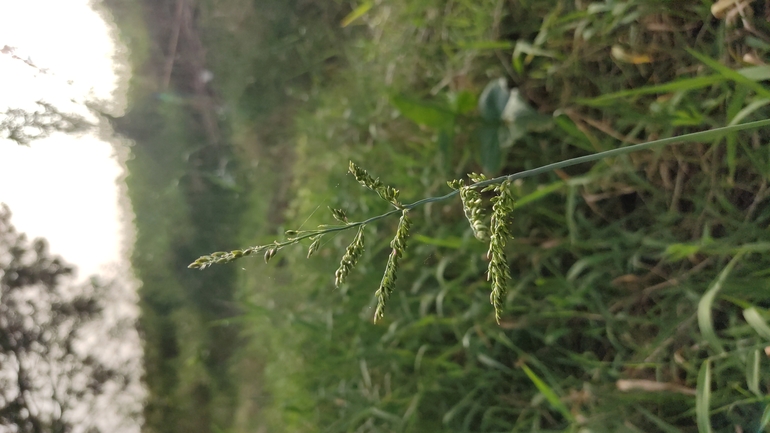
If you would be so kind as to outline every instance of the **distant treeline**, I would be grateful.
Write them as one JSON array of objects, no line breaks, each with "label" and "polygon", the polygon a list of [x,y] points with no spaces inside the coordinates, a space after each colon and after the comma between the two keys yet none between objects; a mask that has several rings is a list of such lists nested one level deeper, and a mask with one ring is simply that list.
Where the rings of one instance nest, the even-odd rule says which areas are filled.
[{"label": "distant treeline", "polygon": [[[307,94],[334,62],[333,46],[328,43],[338,29],[331,25],[345,15],[339,5],[316,2],[279,0],[240,2],[232,16],[223,16],[229,6],[217,0],[142,0],[135,2],[104,0],[116,23],[123,43],[129,48],[132,71],[127,111],[123,117],[109,119],[115,132],[131,140],[132,145],[126,181],[135,218],[136,238],[131,263],[140,281],[140,329],[145,345],[145,380],[149,393],[145,411],[145,432],[208,432],[231,428],[237,404],[237,385],[230,381],[234,350],[240,345],[239,326],[219,326],[220,321],[236,314],[234,295],[237,279],[235,267],[220,267],[201,274],[186,268],[198,255],[239,244],[242,225],[249,202],[246,192],[252,180],[245,174],[242,154],[255,151],[233,141],[233,128],[245,124],[258,131],[259,143],[278,143],[290,122],[281,120],[293,103],[286,86],[295,86],[298,92]],[[295,38],[307,25],[330,29],[314,40]],[[243,30],[226,34],[218,20],[241,23]],[[249,52],[230,52],[235,44],[247,44]],[[260,34],[256,39],[242,37],[246,31]],[[274,227],[281,216],[268,219]],[[257,8],[260,14],[247,14]]]}]

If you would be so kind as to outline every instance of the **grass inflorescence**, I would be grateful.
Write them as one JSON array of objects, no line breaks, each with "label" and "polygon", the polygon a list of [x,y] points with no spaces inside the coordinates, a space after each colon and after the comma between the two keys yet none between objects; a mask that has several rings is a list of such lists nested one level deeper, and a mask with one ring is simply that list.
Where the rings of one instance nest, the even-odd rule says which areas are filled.
[{"label": "grass inflorescence", "polygon": [[[377,193],[379,197],[394,206],[395,210],[358,222],[349,222],[345,210],[331,209],[333,217],[344,225],[332,226],[320,226],[315,230],[290,230],[286,231],[287,240],[281,242],[277,240],[270,244],[223,252],[216,252],[199,257],[188,268],[202,270],[214,264],[224,264],[262,252],[266,263],[275,256],[280,249],[309,238],[312,242],[308,250],[308,258],[318,250],[322,235],[358,227],[358,232],[342,257],[339,268],[335,273],[335,286],[339,287],[345,280],[363,252],[364,228],[366,224],[397,214],[401,216],[396,235],[391,244],[393,251],[389,257],[384,276],[376,295],[378,300],[375,322],[383,317],[385,303],[394,289],[398,260],[404,254],[410,223],[407,214],[409,210],[428,203],[448,199],[459,193],[465,215],[477,239],[489,241],[489,264],[488,277],[492,284],[490,300],[494,307],[496,319],[500,321],[507,284],[510,279],[510,272],[504,250],[507,239],[511,237],[509,229],[509,220],[514,208],[513,197],[510,192],[511,182],[552,170],[663,145],[686,142],[703,137],[719,136],[728,132],[754,128],[770,125],[770,120],[731,126],[619,148],[552,164],[518,173],[490,179],[481,174],[471,173],[469,177],[473,183],[467,186],[458,180],[446,182],[454,191],[442,196],[426,198],[404,206],[398,201],[399,191],[372,177],[368,172],[351,161],[348,170],[362,186]],[[484,213],[481,192],[494,191],[496,195],[492,200],[491,228],[483,221]]]},{"label": "grass inflorescence", "polygon": [[[489,238],[489,229],[488,224],[484,221],[485,215],[482,197],[480,191],[465,185],[462,180],[454,180],[447,183],[452,188],[459,191],[462,202],[464,214],[471,226],[474,236],[481,241],[487,241]],[[487,178],[482,174],[473,173],[468,176],[474,183],[483,181]]]}]

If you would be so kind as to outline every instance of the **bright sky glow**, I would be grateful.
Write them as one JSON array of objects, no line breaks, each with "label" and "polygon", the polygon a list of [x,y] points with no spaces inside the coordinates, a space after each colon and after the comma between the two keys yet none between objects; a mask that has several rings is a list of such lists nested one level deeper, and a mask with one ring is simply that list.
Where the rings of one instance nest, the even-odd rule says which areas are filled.
[{"label": "bright sky glow", "polygon": [[[12,221],[19,231],[25,232],[31,237],[46,237],[53,251],[78,267],[80,279],[99,272],[108,264],[113,265],[122,259],[123,232],[119,208],[119,190],[116,182],[122,175],[122,169],[114,157],[110,144],[92,136],[75,137],[59,134],[24,147],[0,138],[0,201],[9,205],[13,214]],[[35,109],[35,101],[43,99],[63,111],[84,113],[83,100],[111,100],[118,81],[112,60],[115,50],[107,25],[89,6],[89,0],[0,0],[0,50],[6,45],[15,48],[15,58],[10,54],[0,54],[0,112],[9,107]],[[30,62],[46,72],[40,71],[26,62]]]}]

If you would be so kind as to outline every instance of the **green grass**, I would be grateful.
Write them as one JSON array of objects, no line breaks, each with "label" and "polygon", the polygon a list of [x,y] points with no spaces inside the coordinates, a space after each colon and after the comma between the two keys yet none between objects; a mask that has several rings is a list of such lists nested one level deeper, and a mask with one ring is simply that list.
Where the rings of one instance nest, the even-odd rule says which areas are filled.
[{"label": "green grass", "polygon": [[[191,324],[173,331],[184,343],[170,367],[180,369],[165,408],[191,424],[197,396],[219,376],[237,398],[203,402],[213,415],[201,430],[343,432],[694,431],[767,431],[770,272],[767,257],[769,132],[765,129],[701,137],[697,142],[659,148],[544,173],[514,183],[517,204],[507,252],[514,278],[500,326],[495,323],[486,276],[486,245],[473,238],[459,201],[434,203],[412,210],[413,232],[383,324],[370,323],[396,220],[386,220],[366,228],[366,252],[344,286],[333,289],[334,272],[353,232],[329,237],[310,261],[303,248],[281,250],[269,265],[240,260],[216,275],[192,273],[156,292],[204,310],[213,298],[237,309],[238,316],[179,313],[164,324]],[[743,63],[744,54],[767,59],[770,48],[764,6],[754,4],[753,33],[710,17],[709,5],[694,1],[613,1],[576,4],[556,1],[522,2],[430,0],[378,2],[261,2],[209,0],[199,3],[208,67],[212,70],[243,181],[235,201],[249,209],[208,233],[223,202],[183,197],[148,167],[142,191],[163,191],[142,209],[188,207],[145,234],[156,250],[197,255],[270,242],[286,229],[311,228],[334,221],[327,207],[344,208],[353,221],[383,213],[389,206],[345,174],[350,159],[398,189],[405,203],[449,192],[445,182],[474,171],[495,177],[623,146],[768,118],[768,67]],[[482,91],[499,78],[520,91],[519,121],[504,123],[488,98],[476,109]],[[207,363],[201,355],[215,346],[218,332],[239,334],[235,353]],[[238,279],[238,291],[205,295],[211,281],[195,283],[200,278]],[[199,251],[179,240],[197,235]],[[161,269],[180,264],[147,262]],[[161,270],[146,277],[164,282]]]},{"label": "green grass", "polygon": [[[262,415],[270,430],[317,431],[722,431],[758,429],[767,401],[765,345],[768,287],[763,246],[769,214],[764,193],[768,176],[767,130],[758,130],[625,156],[541,175],[516,184],[515,238],[508,250],[515,281],[507,299],[502,325],[495,325],[485,274],[484,245],[472,238],[459,203],[436,203],[413,212],[414,232],[384,324],[372,326],[373,294],[379,282],[395,220],[367,229],[367,251],[346,286],[334,291],[331,276],[352,234],[335,236],[309,261],[302,250],[282,250],[283,266],[261,275],[272,265],[246,264],[245,296],[264,309],[251,318],[256,356],[267,357]],[[445,180],[482,168],[474,111],[456,120],[447,145],[440,113],[416,125],[393,95],[405,95],[436,108],[465,91],[477,96],[492,77],[504,76],[540,114],[560,114],[550,127],[530,131],[507,149],[498,173],[511,173],[621,145],[767,118],[763,69],[748,69],[726,54],[750,50],[733,28],[709,18],[709,10],[699,2],[599,2],[579,11],[555,2],[520,3],[422,1],[374,6],[350,25],[367,26],[367,34],[342,46],[347,63],[295,118],[292,199],[285,228],[311,227],[332,221],[325,207],[345,208],[350,218],[360,221],[387,208],[344,173],[349,158],[401,191],[405,202],[446,192]],[[612,46],[653,57],[652,63],[632,65],[612,56]],[[618,380],[640,380],[643,385],[630,391],[618,390]],[[657,381],[673,390],[644,387]]]}]

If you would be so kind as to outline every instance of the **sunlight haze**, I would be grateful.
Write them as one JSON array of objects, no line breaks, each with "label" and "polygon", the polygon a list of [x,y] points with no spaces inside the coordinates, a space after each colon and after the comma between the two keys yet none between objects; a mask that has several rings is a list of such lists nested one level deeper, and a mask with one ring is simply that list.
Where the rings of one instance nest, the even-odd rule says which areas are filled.
[{"label": "sunlight haze", "polygon": [[[98,273],[105,265],[119,262],[123,245],[117,181],[124,171],[114,157],[111,145],[92,135],[78,137],[56,134],[25,147],[6,140],[0,141],[0,201],[10,205],[15,226],[32,237],[45,237],[49,242],[52,251],[63,256],[67,262],[77,265],[79,278]],[[113,62],[115,47],[105,22],[89,5],[88,0],[28,0],[21,2],[4,2],[0,8],[0,48],[8,46],[13,52],[0,54],[1,95],[0,111],[9,107],[35,110],[37,100],[45,100],[63,111],[85,113],[82,102],[86,100],[111,100],[118,81]]]}]

